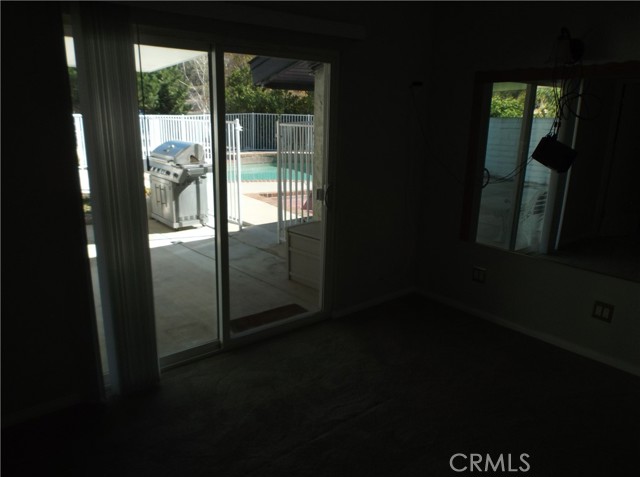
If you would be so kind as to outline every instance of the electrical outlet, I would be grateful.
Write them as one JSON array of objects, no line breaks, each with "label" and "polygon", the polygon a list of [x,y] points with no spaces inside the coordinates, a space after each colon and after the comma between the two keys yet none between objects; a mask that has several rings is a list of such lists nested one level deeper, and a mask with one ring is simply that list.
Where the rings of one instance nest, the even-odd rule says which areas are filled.
[{"label": "electrical outlet", "polygon": [[485,283],[486,279],[486,272],[487,272],[486,268],[481,267],[477,266],[474,266],[473,269],[472,276],[472,280],[475,282],[481,283]]},{"label": "electrical outlet", "polygon": [[592,314],[592,317],[599,319],[608,323],[612,322],[613,313],[615,308],[613,304],[610,304],[599,301],[595,301]]}]

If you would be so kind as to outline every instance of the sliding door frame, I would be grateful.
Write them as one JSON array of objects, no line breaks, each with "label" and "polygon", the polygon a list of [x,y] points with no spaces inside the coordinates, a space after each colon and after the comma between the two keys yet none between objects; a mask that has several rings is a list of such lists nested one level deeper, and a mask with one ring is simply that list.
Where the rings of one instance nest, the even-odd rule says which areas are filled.
[{"label": "sliding door frame", "polygon": [[[329,99],[325,106],[327,130],[323,138],[326,164],[324,186],[334,185],[336,160],[335,155],[337,135],[337,88],[338,52],[321,49],[294,47],[280,42],[265,46],[264,38],[251,40],[235,38],[252,37],[238,28],[234,35],[234,40],[225,37],[224,41],[210,33],[188,31],[188,20],[185,16],[184,29],[177,18],[171,28],[154,27],[153,20],[147,21],[142,17],[135,19],[131,18],[131,37],[134,43],[198,50],[208,53],[211,115],[212,119],[212,137],[215,142],[214,153],[213,187],[215,216],[216,280],[218,340],[176,354],[161,358],[157,356],[144,366],[158,369],[160,373],[168,368],[211,355],[221,351],[239,346],[304,325],[327,318],[332,308],[333,286],[333,235],[334,223],[332,209],[336,204],[323,202],[323,227],[322,278],[320,310],[262,328],[253,333],[232,337],[230,331],[230,299],[227,206],[226,191],[226,153],[224,79],[224,52],[249,51],[253,54],[314,60],[328,64],[330,68],[329,83]],[[153,303],[153,286],[130,299],[142,303]],[[107,212],[94,218],[106,225],[113,219]],[[113,394],[126,393],[119,384],[117,376],[111,376],[111,382],[116,378]],[[150,284],[152,279],[150,267],[139,279]],[[145,209],[144,196],[140,195],[135,209]],[[138,234],[148,233],[146,225],[139,228]],[[130,131],[127,135],[139,138],[139,131]],[[145,254],[145,263],[149,263],[149,251],[147,246]],[[128,355],[116,356],[120,360],[127,360]],[[106,307],[112,306],[108,294]],[[125,166],[133,173],[133,164]],[[114,336],[116,342],[124,336]],[[148,336],[142,339],[146,342],[150,340]],[[153,306],[149,313],[154,316]],[[135,66],[130,74],[133,78]],[[93,156],[100,157],[99,151]],[[141,165],[135,164],[136,171]],[[115,353],[112,348],[107,353]]]},{"label": "sliding door frame", "polygon": [[[321,62],[329,66],[329,81],[326,88],[327,100],[323,107],[324,121],[328,126],[323,136],[324,166],[323,174],[324,196],[334,198],[335,170],[336,159],[333,153],[336,149],[337,113],[336,103],[337,95],[337,86],[338,56],[336,52],[292,47],[281,44],[268,44],[264,41],[256,41],[234,38],[226,38],[215,41],[213,49],[215,70],[216,116],[218,135],[225,139],[225,121],[224,54],[229,53],[250,54],[280,58],[291,58]],[[333,201],[323,200],[321,252],[322,259],[319,298],[319,311],[309,312],[253,330],[232,335],[230,331],[230,296],[228,266],[228,232],[218,243],[220,256],[225,258],[226,264],[221,290],[224,299],[220,309],[222,346],[224,350],[238,347],[328,318],[332,309],[333,289],[333,242],[332,238],[334,227]],[[220,141],[217,148],[220,160],[216,161],[220,178],[226,177],[226,144]],[[226,197],[226,183],[219,188],[220,197]]]}]

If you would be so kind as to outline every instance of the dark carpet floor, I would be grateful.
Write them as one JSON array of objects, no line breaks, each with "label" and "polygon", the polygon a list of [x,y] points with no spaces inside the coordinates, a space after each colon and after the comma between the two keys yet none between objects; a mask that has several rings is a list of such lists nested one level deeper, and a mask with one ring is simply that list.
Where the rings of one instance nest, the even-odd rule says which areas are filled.
[{"label": "dark carpet floor", "polygon": [[[99,409],[75,409],[3,431],[2,476],[257,476],[390,476],[511,475],[579,477],[640,475],[640,378],[633,376],[413,295],[341,319],[326,321],[167,372],[157,390]],[[488,453],[494,463],[503,455],[505,471],[455,472],[450,468],[450,458],[460,452],[454,463],[460,469],[472,453],[481,455],[483,471]],[[529,470],[509,473],[507,465],[510,455],[513,469]]]}]

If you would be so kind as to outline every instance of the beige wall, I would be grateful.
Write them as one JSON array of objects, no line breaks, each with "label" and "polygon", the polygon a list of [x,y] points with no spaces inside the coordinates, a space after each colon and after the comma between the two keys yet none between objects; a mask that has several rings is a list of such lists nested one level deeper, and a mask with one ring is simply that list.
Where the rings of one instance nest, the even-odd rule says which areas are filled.
[{"label": "beige wall", "polygon": [[[640,374],[640,284],[570,267],[542,259],[531,258],[461,242],[458,237],[462,204],[459,186],[448,180],[431,180],[426,193],[428,203],[440,205],[423,208],[420,215],[422,220],[419,286],[421,291],[505,324]],[[617,62],[640,59],[639,8],[627,5],[584,5],[579,9],[553,5],[538,6],[494,5],[464,16],[455,15],[453,9],[444,8],[432,34],[437,38],[459,38],[434,52],[433,63],[438,65],[433,82],[443,86],[439,92],[430,96],[428,108],[442,113],[431,125],[434,154],[448,159],[460,176],[465,172],[474,72],[481,70],[545,67],[555,38],[563,25],[575,36],[585,41],[585,63]],[[604,301],[616,305],[613,323],[607,324],[590,317],[594,300]],[[483,285],[471,281],[471,274],[474,264],[487,268],[487,282]],[[457,126],[453,136],[448,126],[454,122]]]}]

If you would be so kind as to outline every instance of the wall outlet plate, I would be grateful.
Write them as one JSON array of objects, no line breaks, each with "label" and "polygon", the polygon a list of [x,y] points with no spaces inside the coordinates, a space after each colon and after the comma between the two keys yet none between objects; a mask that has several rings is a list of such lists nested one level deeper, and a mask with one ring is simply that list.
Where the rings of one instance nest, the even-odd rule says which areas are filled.
[{"label": "wall outlet plate", "polygon": [[485,283],[486,279],[486,275],[487,269],[482,267],[476,266],[473,267],[472,276],[472,280],[475,282],[481,283]]},{"label": "wall outlet plate", "polygon": [[615,308],[613,304],[611,304],[599,301],[595,301],[593,306],[592,317],[599,319],[608,323],[611,323],[612,321],[614,309]]}]

